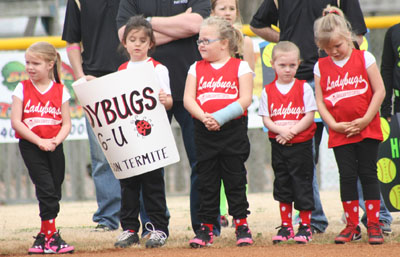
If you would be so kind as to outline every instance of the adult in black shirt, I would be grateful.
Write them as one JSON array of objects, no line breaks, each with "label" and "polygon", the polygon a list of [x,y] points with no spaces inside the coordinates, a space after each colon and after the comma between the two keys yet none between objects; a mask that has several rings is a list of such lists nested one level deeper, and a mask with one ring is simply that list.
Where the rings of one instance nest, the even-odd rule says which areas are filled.
[{"label": "adult in black shirt", "polygon": [[[62,38],[63,40],[67,41],[67,51],[68,57],[73,69],[76,79],[86,76],[85,77],[89,80],[114,72],[118,69],[119,65],[127,60],[116,52],[119,42],[116,23],[116,18],[120,0],[90,0],[80,1],[68,0]],[[96,231],[116,230],[119,226],[119,217],[121,202],[120,183],[115,177],[90,126],[89,122],[86,120],[87,129],[89,140],[92,165],[92,176],[95,186],[98,209],[93,216],[93,221],[97,223]],[[81,53],[80,44],[82,42],[83,50]]]},{"label": "adult in black shirt", "polygon": [[[319,57],[319,52],[314,40],[314,30],[313,32],[314,21],[322,15],[322,11],[328,4],[340,7],[353,27],[353,31],[358,35],[357,41],[361,44],[362,40],[362,35],[366,33],[366,27],[360,7],[359,2],[354,0],[264,0],[256,13],[253,17],[250,24],[253,32],[269,42],[288,41],[294,42],[299,47],[302,61],[296,74],[296,78],[306,80],[314,88],[314,76],[313,71],[314,65]],[[313,232],[321,233],[325,231],[328,225],[328,221],[323,211],[320,199],[318,186],[316,176],[314,176],[313,186],[314,192],[315,209],[312,213],[311,221],[311,225]],[[320,122],[315,136],[316,154],[316,160],[318,160],[318,155],[319,143],[321,139],[323,126]],[[280,33],[270,27],[279,24]]]},{"label": "adult in black shirt", "polygon": [[[211,9],[210,0],[121,0],[117,17],[120,39],[124,30],[124,26],[130,17],[136,15],[144,15],[150,22],[155,32],[156,42],[157,47],[152,57],[167,67],[169,71],[171,91],[174,102],[172,109],[167,112],[170,120],[174,116],[181,128],[182,134],[187,155],[192,169],[191,176],[190,207],[192,226],[194,232],[200,228],[200,222],[197,216],[199,205],[199,197],[197,188],[196,157],[193,128],[193,119],[183,106],[183,100],[184,88],[188,70],[191,64],[201,59],[196,42],[201,24],[204,18],[209,16]],[[220,229],[219,224],[216,224],[215,234],[219,234]]]},{"label": "adult in black shirt", "polygon": [[[400,112],[400,45],[400,23],[393,26],[388,29],[385,35],[382,57],[381,68],[381,72],[383,80],[385,85],[386,91],[386,95],[381,107],[381,116],[384,117],[390,121],[390,118],[392,114],[392,110],[394,109],[394,114]],[[393,92],[394,94],[394,102],[392,108],[392,102]]]},{"label": "adult in black shirt", "polygon": [[[357,43],[362,44],[362,37],[367,31],[362,12],[360,8],[359,1],[355,0],[279,0],[265,0],[251,20],[251,30],[259,36],[270,42],[286,41],[290,41],[294,43],[299,47],[302,61],[296,75],[296,78],[309,81],[314,79],[313,69],[315,64],[319,57],[319,52],[314,40],[314,30],[313,32],[314,21],[321,16],[324,8],[329,4],[335,6],[339,5],[340,9],[342,9],[347,19],[352,24],[352,31],[357,35]],[[271,28],[271,24],[276,26],[279,24],[280,33]],[[278,8],[275,3],[277,1]]]}]

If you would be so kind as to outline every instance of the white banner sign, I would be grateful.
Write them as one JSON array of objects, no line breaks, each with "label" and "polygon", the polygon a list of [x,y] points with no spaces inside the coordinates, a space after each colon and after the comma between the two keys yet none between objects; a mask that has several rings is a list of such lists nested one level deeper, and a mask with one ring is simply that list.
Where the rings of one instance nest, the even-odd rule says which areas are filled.
[{"label": "white banner sign", "polygon": [[74,91],[82,106],[107,159],[116,177],[120,179],[136,176],[179,161],[179,155],[164,106],[158,100],[159,87],[153,65],[150,63],[137,68],[125,70],[113,73],[94,80],[73,86]]}]

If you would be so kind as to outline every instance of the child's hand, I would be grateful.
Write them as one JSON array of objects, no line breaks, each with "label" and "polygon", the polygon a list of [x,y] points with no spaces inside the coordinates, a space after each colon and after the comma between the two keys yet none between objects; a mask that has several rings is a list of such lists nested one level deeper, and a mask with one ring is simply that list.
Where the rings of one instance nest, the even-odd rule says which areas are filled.
[{"label": "child's hand", "polygon": [[346,130],[347,137],[354,136],[352,135],[358,134],[368,125],[368,121],[367,121],[363,118],[359,118],[350,122],[349,126]]},{"label": "child's hand", "polygon": [[278,142],[280,144],[285,145],[288,141],[281,136],[279,135],[277,135],[275,139],[277,143]]},{"label": "child's hand", "polygon": [[93,80],[97,78],[91,75],[86,75],[84,76],[87,81]]},{"label": "child's hand", "polygon": [[220,125],[218,123],[211,114],[207,113],[205,113],[204,117],[203,122],[208,130],[211,131],[216,131],[220,130]]},{"label": "child's hand", "polygon": [[289,141],[297,134],[292,133],[290,128],[288,127],[281,127],[280,129],[279,136],[280,136],[285,140],[288,142]]},{"label": "child's hand", "polygon": [[350,122],[337,122],[330,128],[337,132],[344,134],[348,134],[346,132],[346,130],[350,128]]},{"label": "child's hand", "polygon": [[167,95],[162,88],[161,90],[160,88],[159,96],[159,100],[164,106],[167,102]]},{"label": "child's hand", "polygon": [[55,141],[54,143],[54,139],[45,139],[41,138],[38,143],[38,147],[43,151],[54,151],[56,146]]}]

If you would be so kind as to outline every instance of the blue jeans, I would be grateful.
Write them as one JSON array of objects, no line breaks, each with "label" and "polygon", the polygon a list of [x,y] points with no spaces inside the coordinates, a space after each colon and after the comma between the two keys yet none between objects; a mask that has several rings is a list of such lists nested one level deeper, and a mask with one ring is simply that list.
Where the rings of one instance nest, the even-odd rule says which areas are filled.
[{"label": "blue jeans", "polygon": [[121,205],[121,192],[119,180],[116,179],[109,165],[93,131],[87,119],[86,120],[87,131],[89,140],[91,160],[92,164],[92,177],[94,182],[98,207],[97,211],[93,214],[93,221],[106,226],[114,230],[119,228],[119,216]]},{"label": "blue jeans", "polygon": [[311,218],[311,224],[314,228],[318,230],[317,232],[321,232],[321,233],[325,232],[326,229],[328,225],[328,221],[324,213],[320,199],[319,188],[316,175],[316,168],[314,168],[314,176],[312,185],[313,187],[313,192],[315,209],[312,213]]},{"label": "blue jeans", "polygon": [[[391,224],[393,219],[388,209],[386,208],[384,200],[382,196],[382,194],[380,194],[380,214],[379,221],[384,221],[390,225]],[[359,205],[362,210],[363,208],[364,213],[361,219],[361,222],[365,225],[363,226],[367,227],[367,217],[365,209],[365,204],[363,196],[362,186],[359,178],[357,182],[357,187],[359,198]]]},{"label": "blue jeans", "polygon": [[[324,233],[328,225],[328,221],[324,213],[320,198],[319,189],[316,173],[316,165],[315,163],[314,170],[314,175],[312,184],[313,188],[314,203],[315,207],[314,211],[312,211],[311,220],[311,226],[313,226],[317,231],[318,232]],[[314,157],[315,157],[315,147],[313,146]],[[314,140],[313,138],[313,145],[314,145],[315,138]]]}]

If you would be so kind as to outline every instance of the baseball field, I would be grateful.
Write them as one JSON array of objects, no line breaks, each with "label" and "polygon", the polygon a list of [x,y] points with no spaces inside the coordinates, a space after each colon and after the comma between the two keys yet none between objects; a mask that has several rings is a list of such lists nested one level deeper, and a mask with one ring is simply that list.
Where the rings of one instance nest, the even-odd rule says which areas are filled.
[{"label": "baseball field", "polygon": [[[64,240],[75,247],[74,256],[164,256],[258,256],[320,256],[324,257],[333,256],[400,256],[400,213],[393,213],[392,235],[386,236],[384,245],[371,246],[367,242],[366,228],[362,227],[362,240],[342,245],[335,245],[333,241],[335,236],[345,227],[341,220],[342,210],[338,191],[322,191],[321,198],[325,212],[330,224],[325,234],[317,234],[313,236],[313,241],[306,245],[300,245],[290,242],[277,245],[272,244],[271,237],[277,232],[276,228],[280,223],[278,203],[273,200],[272,193],[248,194],[251,213],[248,220],[255,242],[253,246],[240,248],[235,245],[234,227],[223,228],[221,236],[216,238],[212,246],[204,249],[190,249],[188,242],[193,235],[190,225],[189,196],[167,196],[167,202],[171,214],[170,225],[170,237],[165,246],[159,249],[146,249],[143,240],[140,245],[124,249],[115,249],[113,245],[121,230],[109,232],[91,232],[95,225],[90,218],[97,207],[95,201],[77,202],[62,202],[59,216],[56,224]],[[0,256],[27,256],[27,251],[40,227],[40,219],[38,215],[38,206],[34,204],[0,206]]]}]

